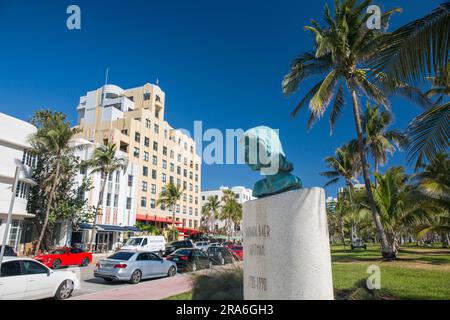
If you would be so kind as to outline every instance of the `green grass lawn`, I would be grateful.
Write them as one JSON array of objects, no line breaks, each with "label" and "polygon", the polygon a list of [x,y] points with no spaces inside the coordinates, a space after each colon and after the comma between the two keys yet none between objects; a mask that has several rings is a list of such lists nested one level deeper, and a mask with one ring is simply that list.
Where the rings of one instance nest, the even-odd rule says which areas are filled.
[{"label": "green grass lawn", "polygon": [[[336,299],[445,299],[450,300],[450,249],[444,249],[437,247],[428,247],[406,246],[401,249],[397,261],[383,261],[380,257],[380,250],[378,245],[368,246],[367,250],[360,249],[352,251],[349,246],[332,246],[331,251],[332,258],[333,280],[336,295]],[[372,265],[377,265],[381,272],[381,289],[371,292],[365,288],[365,282],[368,277],[367,268]],[[193,295],[190,292],[168,298],[168,300],[191,300]]]}]

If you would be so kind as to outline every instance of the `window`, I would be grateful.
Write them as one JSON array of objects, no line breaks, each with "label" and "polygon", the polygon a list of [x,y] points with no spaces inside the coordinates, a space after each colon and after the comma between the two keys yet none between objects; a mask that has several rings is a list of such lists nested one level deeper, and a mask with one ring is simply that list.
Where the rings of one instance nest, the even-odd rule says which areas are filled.
[{"label": "window", "polygon": [[179,166],[177,166],[177,174],[180,175],[181,175],[181,167]]},{"label": "window", "polygon": [[150,141],[151,140],[147,137],[144,138],[144,143],[145,147],[149,147]]},{"label": "window", "polygon": [[157,102],[161,102],[161,99],[159,95],[156,95],[155,99]]},{"label": "window", "polygon": [[170,171],[173,172],[174,172],[174,164],[172,163],[170,163]]},{"label": "window", "polygon": [[163,155],[166,156],[167,156],[167,147],[163,147]]},{"label": "window", "polygon": [[197,206],[198,202],[198,197],[193,198],[195,199],[194,202]]},{"label": "window", "polygon": [[183,172],[183,176],[186,177],[187,177],[187,169],[184,169]]},{"label": "window", "polygon": [[157,188],[155,184],[152,184],[151,187],[151,192],[152,194],[156,194],[156,192]]},{"label": "window", "polygon": [[195,216],[198,216],[198,208],[195,208]]},{"label": "window", "polygon": [[179,153],[177,156],[177,161],[180,162],[181,162],[182,157]]},{"label": "window", "polygon": [[168,133],[166,129],[164,131],[164,138],[167,139]]},{"label": "window", "polygon": [[159,119],[160,109],[156,109],[155,112],[155,116],[158,120]]},{"label": "window", "polygon": [[159,125],[155,124],[154,127],[154,131],[157,135],[159,132]]},{"label": "window", "polygon": [[192,181],[193,177],[193,174],[190,170],[189,175],[189,179],[191,179]]},{"label": "window", "polygon": [[133,186],[133,176],[132,175],[128,175],[128,186],[131,187]]},{"label": "window", "polygon": [[174,184],[174,177],[172,176],[170,176],[169,180],[170,184]]},{"label": "window", "polygon": [[16,197],[24,199],[27,199],[29,192],[29,186],[25,183],[21,181],[19,181],[16,188]]},{"label": "window", "polygon": [[198,171],[199,165],[197,164],[195,164],[195,170]]},{"label": "window", "polygon": [[126,203],[126,209],[130,210],[132,205],[132,198],[128,197],[127,196]]},{"label": "window", "polygon": [[195,182],[198,182],[198,174],[195,174]]},{"label": "window", "polygon": [[192,207],[189,207],[189,215],[192,215]]},{"label": "window", "polygon": [[194,147],[192,145],[190,148],[190,151],[193,155],[194,151]]},{"label": "window", "polygon": [[144,166],[143,167],[143,176],[148,176],[148,167]]},{"label": "window", "polygon": [[180,213],[180,206],[178,203],[176,206],[176,213]]},{"label": "window", "polygon": [[186,214],[187,213],[186,208],[187,210],[186,206],[183,206],[183,214]]},{"label": "window", "polygon": [[109,206],[107,207],[111,206],[111,193],[107,193],[106,202],[106,206]]},{"label": "window", "polygon": [[115,194],[114,199],[114,205],[113,203],[114,208],[117,208],[118,206],[118,201],[119,197],[118,194]]},{"label": "window", "polygon": [[170,153],[170,158],[173,159],[174,159],[175,154],[173,150],[171,150]]},{"label": "window", "polygon": [[192,205],[193,199],[192,195],[189,195],[189,203],[191,203]]},{"label": "window", "polygon": [[148,163],[149,159],[149,153],[145,151],[144,154],[144,161],[147,161]]},{"label": "window", "polygon": [[141,197],[141,207],[145,208],[147,206],[147,202],[146,197]]},{"label": "window", "polygon": [[30,152],[31,151],[26,150],[25,149],[23,153],[22,164],[23,164],[33,168],[37,165],[36,164],[37,157]]},{"label": "window", "polygon": [[140,149],[136,147],[134,147],[134,154],[133,152],[134,157],[139,158],[140,153]]},{"label": "window", "polygon": [[148,184],[146,181],[143,181],[142,184],[142,189],[140,189],[144,192],[147,192]]},{"label": "window", "polygon": [[181,185],[181,180],[179,179],[177,179],[177,186],[180,187]]},{"label": "window", "polygon": [[187,200],[187,196],[184,192],[183,194],[183,201],[186,202]]},{"label": "window", "polygon": [[167,169],[167,162],[168,161],[164,160],[162,162],[162,167],[163,169]]},{"label": "window", "polygon": [[151,123],[150,119],[146,119],[145,122],[145,127],[149,129],[151,128]]},{"label": "window", "polygon": [[157,142],[153,142],[153,149],[154,151],[158,151],[158,143]]},{"label": "window", "polygon": [[188,145],[187,142],[184,142],[184,150],[187,150],[188,149]]},{"label": "window", "polygon": [[157,171],[153,169],[152,172],[152,179],[157,179]]},{"label": "window", "polygon": [[20,262],[18,261],[13,261],[9,262],[3,262],[1,266],[1,277],[9,277],[18,276],[22,275],[21,272]]},{"label": "window", "polygon": [[135,141],[139,143],[140,143],[140,140],[141,136],[139,132],[135,132]]},{"label": "window", "polygon": [[166,174],[164,173],[162,173],[162,182],[165,183],[166,183],[167,179]]},{"label": "window", "polygon": [[153,156],[152,161],[153,165],[157,165],[158,161],[158,160],[157,156]]},{"label": "window", "polygon": [[185,181],[183,181],[183,189],[187,189],[187,182]]},{"label": "window", "polygon": [[48,270],[47,268],[46,268],[40,264],[33,261],[25,260],[23,260],[24,274],[30,275],[37,274],[47,274]]},{"label": "window", "polygon": [[191,182],[189,185],[189,191],[193,191],[193,186]]},{"label": "window", "polygon": [[143,96],[144,101],[146,101],[150,100],[151,96],[151,93],[144,93]]},{"label": "window", "polygon": [[126,129],[122,130],[121,129],[121,133],[128,136],[128,130]]},{"label": "window", "polygon": [[195,193],[198,193],[198,187],[196,184],[194,187]]},{"label": "window", "polygon": [[156,204],[155,199],[151,199],[150,202],[150,207],[153,209],[155,209],[156,205],[155,206],[155,202]]}]

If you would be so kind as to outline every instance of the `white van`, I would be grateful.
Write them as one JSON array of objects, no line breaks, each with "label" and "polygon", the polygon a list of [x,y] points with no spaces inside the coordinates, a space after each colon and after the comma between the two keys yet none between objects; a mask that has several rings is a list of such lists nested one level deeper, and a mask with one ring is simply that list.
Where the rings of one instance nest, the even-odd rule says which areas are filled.
[{"label": "white van", "polygon": [[129,238],[125,245],[121,248],[122,250],[143,251],[148,251],[156,253],[161,254],[165,251],[166,242],[164,236],[141,236],[139,237],[133,237]]}]

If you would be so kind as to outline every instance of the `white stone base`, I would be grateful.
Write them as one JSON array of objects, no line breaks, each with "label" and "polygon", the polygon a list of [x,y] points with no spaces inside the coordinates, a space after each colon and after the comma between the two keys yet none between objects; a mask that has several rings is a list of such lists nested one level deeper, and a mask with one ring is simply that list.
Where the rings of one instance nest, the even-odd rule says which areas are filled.
[{"label": "white stone base", "polygon": [[325,191],[321,188],[311,188],[292,191],[244,203],[243,220],[244,252],[244,300],[334,300],[332,279],[331,260],[328,229],[325,205]]}]

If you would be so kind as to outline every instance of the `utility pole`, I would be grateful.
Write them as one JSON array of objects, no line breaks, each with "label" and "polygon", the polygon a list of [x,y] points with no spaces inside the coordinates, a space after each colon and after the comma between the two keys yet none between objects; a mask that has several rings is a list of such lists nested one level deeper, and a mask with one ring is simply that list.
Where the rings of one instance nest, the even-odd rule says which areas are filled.
[{"label": "utility pole", "polygon": [[10,227],[12,220],[12,214],[14,206],[14,204],[16,196],[16,192],[19,176],[21,166],[17,166],[15,172],[12,188],[11,198],[7,221],[3,237],[2,244],[0,252],[0,277],[1,275],[1,266],[3,259],[7,241],[10,229]]}]

